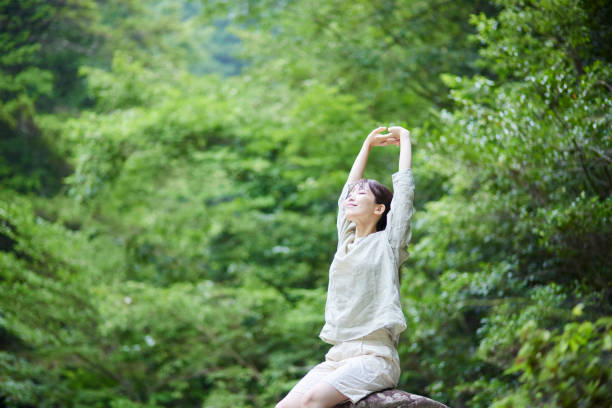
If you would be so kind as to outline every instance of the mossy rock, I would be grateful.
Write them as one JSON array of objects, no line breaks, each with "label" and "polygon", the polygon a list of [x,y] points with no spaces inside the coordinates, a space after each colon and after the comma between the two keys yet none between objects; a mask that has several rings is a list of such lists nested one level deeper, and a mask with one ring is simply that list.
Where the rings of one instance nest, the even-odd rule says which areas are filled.
[{"label": "mossy rock", "polygon": [[356,403],[347,402],[336,406],[335,408],[448,408],[446,405],[422,396],[405,392],[397,389],[390,389],[373,393],[367,396]]}]

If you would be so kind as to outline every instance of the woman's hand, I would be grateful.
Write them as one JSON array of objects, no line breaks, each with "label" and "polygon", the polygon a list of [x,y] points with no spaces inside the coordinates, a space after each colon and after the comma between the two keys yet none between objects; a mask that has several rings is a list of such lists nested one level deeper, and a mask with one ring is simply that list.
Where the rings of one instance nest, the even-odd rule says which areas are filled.
[{"label": "woman's hand", "polygon": [[411,167],[411,153],[410,132],[402,127],[395,126],[388,128],[390,133],[381,134],[388,127],[379,127],[375,129],[368,135],[361,148],[352,166],[347,182],[351,183],[360,180],[363,176],[371,148],[375,146],[383,146],[396,145],[400,147],[400,157],[399,170]]},{"label": "woman's hand", "polygon": [[[387,127],[379,127],[371,132],[366,139],[366,144],[371,147],[378,146],[399,145],[400,140],[399,133],[395,134],[393,133],[381,134]],[[391,130],[391,128],[388,129]]]},{"label": "woman's hand", "polygon": [[390,131],[389,135],[391,135],[397,139],[395,143],[396,145],[400,145],[400,142],[403,138],[409,141],[410,141],[410,131],[400,126],[399,126],[388,127],[389,133]]}]

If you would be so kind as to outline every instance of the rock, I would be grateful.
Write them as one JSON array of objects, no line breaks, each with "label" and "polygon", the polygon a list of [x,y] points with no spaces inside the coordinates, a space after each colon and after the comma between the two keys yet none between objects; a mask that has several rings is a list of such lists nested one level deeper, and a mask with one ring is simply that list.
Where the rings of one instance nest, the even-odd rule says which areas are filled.
[{"label": "rock", "polygon": [[397,389],[389,389],[370,394],[353,405],[350,401],[336,406],[333,408],[449,408],[443,404],[422,396],[405,392]]}]

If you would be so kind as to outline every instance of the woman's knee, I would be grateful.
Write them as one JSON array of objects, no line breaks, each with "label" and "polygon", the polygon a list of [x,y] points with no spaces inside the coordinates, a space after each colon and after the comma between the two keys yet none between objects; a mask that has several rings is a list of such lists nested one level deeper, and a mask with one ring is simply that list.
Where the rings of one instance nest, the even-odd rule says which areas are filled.
[{"label": "woman's knee", "polygon": [[275,405],[275,408],[301,408],[299,404],[300,403],[296,404],[291,402],[289,402],[282,400]]},{"label": "woman's knee", "polygon": [[302,394],[296,393],[291,391],[288,395],[275,405],[275,408],[300,408],[301,404]]},{"label": "woman's knee", "polygon": [[321,401],[317,398],[317,394],[315,393],[308,392],[302,399],[300,404],[300,408],[322,408]]},{"label": "woman's knee", "polygon": [[[334,389],[329,390],[325,389],[313,389],[305,394],[301,400],[300,408],[328,408],[336,405],[347,398],[341,395]],[[332,386],[327,386],[330,388]]]}]

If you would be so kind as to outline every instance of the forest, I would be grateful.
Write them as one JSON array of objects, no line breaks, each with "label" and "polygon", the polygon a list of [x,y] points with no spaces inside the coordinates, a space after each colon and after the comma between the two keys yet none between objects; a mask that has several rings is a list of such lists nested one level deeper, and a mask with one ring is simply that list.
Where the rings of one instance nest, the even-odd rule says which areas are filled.
[{"label": "forest", "polygon": [[[601,0],[0,0],[0,406],[150,408],[175,407],[237,408],[274,406],[330,348],[317,336],[323,324],[329,269],[335,251],[338,196],[365,136],[377,126],[403,126],[412,132],[415,191],[409,259],[401,268],[401,302],[408,326],[398,342],[402,373],[397,388],[432,398],[454,408],[611,407],[612,399],[612,3]],[[389,186],[397,165],[398,148],[373,149],[365,176]]]}]

